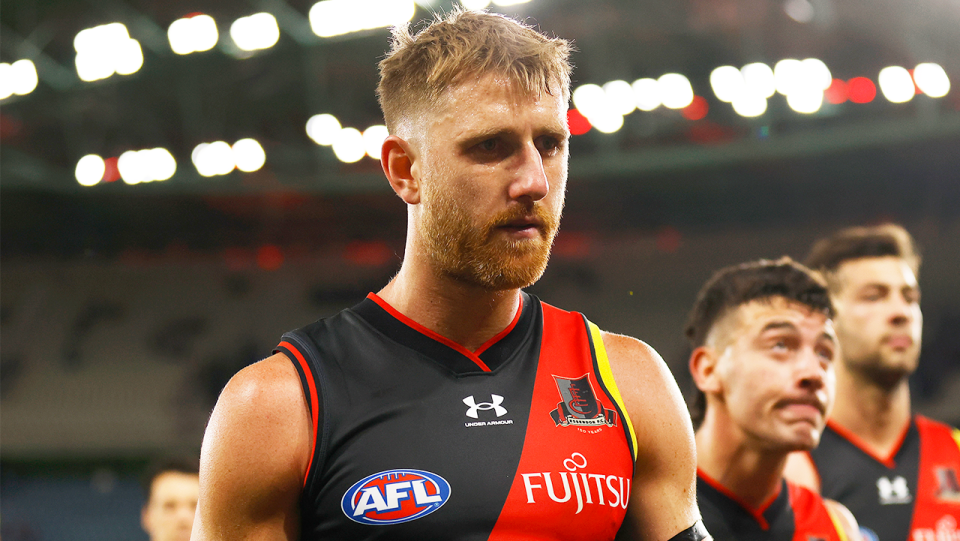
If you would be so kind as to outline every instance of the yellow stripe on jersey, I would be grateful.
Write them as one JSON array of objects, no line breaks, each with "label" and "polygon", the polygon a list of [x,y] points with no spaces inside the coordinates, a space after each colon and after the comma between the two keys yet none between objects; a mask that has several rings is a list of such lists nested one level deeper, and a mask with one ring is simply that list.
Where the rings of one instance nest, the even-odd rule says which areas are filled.
[{"label": "yellow stripe on jersey", "polygon": [[960,447],[960,429],[954,428],[951,431],[953,439],[954,439],[958,446],[959,449]]},{"label": "yellow stripe on jersey", "polygon": [[831,506],[824,502],[824,506],[831,521],[841,541],[848,541],[848,537],[844,528],[841,520],[836,514],[835,510],[831,508]]},{"label": "yellow stripe on jersey", "polygon": [[632,443],[633,460],[636,461],[637,453],[637,440],[633,425],[615,381],[603,343],[600,329],[594,324],[588,321],[593,344],[596,354],[599,371],[599,375],[610,394],[613,399],[617,404],[624,417],[623,421],[629,432]]}]

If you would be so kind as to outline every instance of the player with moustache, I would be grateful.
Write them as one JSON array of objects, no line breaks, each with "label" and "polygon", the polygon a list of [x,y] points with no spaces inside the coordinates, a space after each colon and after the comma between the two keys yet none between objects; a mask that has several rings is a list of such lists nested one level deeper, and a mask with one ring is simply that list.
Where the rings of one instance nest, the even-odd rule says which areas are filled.
[{"label": "player with moustache", "polygon": [[806,262],[825,276],[837,313],[835,321],[842,354],[837,363],[837,400],[819,448],[790,456],[787,476],[845,504],[857,516],[865,539],[869,541],[918,541],[960,538],[960,431],[912,412],[908,377],[917,369],[921,346],[922,317],[918,280],[920,260],[910,233],[897,224],[847,228],[814,243]]},{"label": "player with moustache", "polygon": [[696,432],[698,472],[698,501],[705,525],[716,538],[743,541],[840,541],[860,539],[855,519],[840,503],[822,499],[811,490],[785,481],[782,474],[790,452],[815,448],[818,443],[834,396],[834,362],[839,349],[832,322],[833,309],[825,286],[804,267],[786,258],[776,261],[761,260],[721,269],[704,285],[691,312],[685,333],[693,347],[688,365],[698,390],[693,410]]},{"label": "player with moustache", "polygon": [[601,331],[580,314],[557,309],[523,291],[543,274],[564,205],[568,171],[569,44],[500,15],[454,9],[413,34],[403,27],[395,30],[391,50],[380,64],[379,98],[390,134],[383,143],[381,161],[387,180],[408,211],[407,239],[401,269],[389,283],[354,307],[285,335],[276,354],[239,372],[224,389],[208,425],[202,449],[201,498],[193,539],[612,539],[619,528],[628,539],[694,541],[710,538],[700,523],[695,498],[695,454],[691,427],[677,385],[657,352],[637,339]]}]

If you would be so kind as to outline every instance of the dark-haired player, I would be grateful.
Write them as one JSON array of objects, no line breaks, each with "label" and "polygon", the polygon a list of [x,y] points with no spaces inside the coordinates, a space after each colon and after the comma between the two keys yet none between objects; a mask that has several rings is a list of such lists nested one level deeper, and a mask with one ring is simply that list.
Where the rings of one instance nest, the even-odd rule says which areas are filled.
[{"label": "dark-haired player", "polygon": [[277,354],[238,373],[224,389],[209,424],[202,449],[201,498],[193,540],[509,539],[513,540],[612,539],[627,516],[626,532],[633,538],[653,541],[706,539],[695,504],[695,457],[690,423],[675,382],[658,354],[637,339],[602,332],[579,314],[554,308],[521,291],[543,273],[563,207],[568,163],[569,45],[501,15],[455,10],[412,35],[403,27],[394,33],[393,49],[381,63],[380,99],[390,135],[382,145],[381,162],[388,181],[408,210],[407,242],[400,272],[381,290],[350,309],[283,336]]},{"label": "dark-haired player", "polygon": [[900,225],[847,228],[814,244],[806,263],[824,274],[837,312],[835,321],[842,354],[837,363],[837,401],[818,449],[791,456],[787,476],[845,504],[857,517],[867,541],[936,541],[942,539],[960,539],[960,431],[911,413],[908,377],[917,367],[921,343],[922,316],[919,303],[920,291],[917,280],[920,260],[911,237]]},{"label": "dark-haired player", "polygon": [[855,520],[842,505],[822,498],[809,489],[785,482],[782,476],[787,457],[793,451],[811,449],[817,445],[834,395],[833,361],[837,354],[837,341],[831,321],[833,309],[825,286],[804,267],[787,259],[776,261],[759,261],[721,269],[704,285],[691,312],[685,332],[694,348],[688,364],[699,392],[695,412],[698,473],[698,502],[706,527],[718,540],[757,541],[842,541],[859,539]]},{"label": "dark-haired player", "polygon": [[143,480],[143,487],[146,500],[141,512],[141,524],[151,541],[189,541],[196,511],[199,491],[198,465],[195,460],[172,458],[152,463],[148,468]]}]

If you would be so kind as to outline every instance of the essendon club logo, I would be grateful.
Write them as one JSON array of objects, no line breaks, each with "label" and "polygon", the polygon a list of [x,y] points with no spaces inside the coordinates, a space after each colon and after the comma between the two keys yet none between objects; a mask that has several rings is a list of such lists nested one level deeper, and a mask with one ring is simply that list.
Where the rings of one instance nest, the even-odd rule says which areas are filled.
[{"label": "essendon club logo", "polygon": [[571,379],[554,376],[562,400],[550,414],[557,426],[594,426],[605,425],[611,427],[615,427],[617,423],[617,414],[614,410],[604,408],[602,403],[597,399],[588,373],[576,379]]}]

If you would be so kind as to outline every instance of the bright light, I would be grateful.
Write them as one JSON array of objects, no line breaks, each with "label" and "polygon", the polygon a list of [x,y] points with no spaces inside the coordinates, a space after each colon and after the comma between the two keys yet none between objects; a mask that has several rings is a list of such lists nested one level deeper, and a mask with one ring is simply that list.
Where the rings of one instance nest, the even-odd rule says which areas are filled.
[{"label": "bright light", "polygon": [[168,29],[168,37],[171,48],[176,54],[184,55],[209,50],[215,46],[219,38],[218,32],[215,20],[208,15],[202,14],[180,19],[173,22]]},{"label": "bright light", "polygon": [[722,101],[731,103],[745,91],[745,84],[743,74],[733,66],[720,66],[712,71],[710,77],[710,83],[713,90],[718,99]]},{"label": "bright light", "polygon": [[658,84],[662,100],[665,107],[672,109],[683,109],[692,103],[695,94],[689,81],[685,76],[675,73],[663,74],[658,80]]},{"label": "bright light", "polygon": [[461,4],[468,10],[480,10],[485,8],[490,5],[490,0],[461,0]]},{"label": "bright light", "polygon": [[940,65],[933,63],[922,63],[917,65],[914,71],[913,76],[917,86],[922,91],[929,96],[935,98],[939,98],[947,95],[950,90],[950,80],[944,70]]},{"label": "bright light", "polygon": [[905,68],[898,66],[892,66],[881,69],[878,80],[881,91],[888,101],[895,103],[904,103],[910,101],[915,94],[915,89],[913,80],[909,73]]},{"label": "bright light", "polygon": [[609,134],[613,133],[622,128],[624,121],[623,116],[613,111],[609,111],[605,114],[588,118],[593,127],[602,133]]},{"label": "bright light", "polygon": [[762,115],[767,110],[767,99],[759,95],[748,93],[744,93],[733,100],[732,104],[734,111],[741,116],[750,118]]},{"label": "bright light", "polygon": [[112,23],[82,30],[75,38],[74,45],[77,55],[75,60],[78,76],[83,80],[88,82],[106,78],[116,73],[127,75],[134,73],[142,67],[143,55],[139,42],[130,38],[126,27],[120,23]]},{"label": "bright light", "polygon": [[146,182],[167,180],[172,177],[176,170],[176,163],[169,151],[163,148],[155,148],[136,151],[129,151],[122,153],[118,160],[117,165],[121,177],[126,184],[133,185]]},{"label": "bright light", "polygon": [[416,8],[414,0],[326,0],[314,4],[309,11],[309,19],[313,32],[320,37],[330,37],[370,29],[399,25],[412,19]]},{"label": "bright light", "polygon": [[230,34],[239,49],[249,51],[267,49],[275,45],[279,39],[280,34],[276,19],[269,13],[262,12],[249,16],[240,18],[233,22],[230,29]]},{"label": "bright light", "polygon": [[206,177],[218,175],[225,175],[229,173],[234,169],[235,165],[233,154],[233,150],[230,145],[223,141],[218,141],[211,143],[202,143],[196,147],[192,153],[192,160],[199,174]]},{"label": "bright light", "polygon": [[509,6],[521,4],[529,2],[531,0],[493,0],[493,3],[499,6]]},{"label": "bright light", "polygon": [[340,122],[333,115],[327,114],[319,114],[311,117],[307,122],[306,129],[308,136],[318,144],[326,146],[332,145],[336,140],[337,135],[342,129]]},{"label": "bright light", "polygon": [[368,156],[379,161],[381,157],[381,149],[384,141],[389,134],[386,126],[380,125],[375,125],[366,129],[362,134],[365,151]]},{"label": "bright light", "polygon": [[106,169],[104,160],[99,155],[91,154],[83,157],[78,161],[75,171],[75,176],[79,184],[83,186],[93,186],[100,182],[104,175]]},{"label": "bright light", "polygon": [[585,84],[575,89],[572,96],[572,99],[575,106],[583,115],[592,121],[592,116],[599,116],[606,113],[608,109],[606,95],[603,89],[599,86],[595,84]]},{"label": "bright light", "polygon": [[366,153],[362,134],[356,128],[343,128],[338,134],[337,139],[333,144],[333,149],[334,153],[339,160],[346,163],[353,163],[358,161],[363,158]]},{"label": "bright light", "polygon": [[250,138],[247,138],[236,141],[232,147],[232,158],[238,170],[245,172],[253,172],[258,170],[264,165],[266,157],[263,148],[256,140]]},{"label": "bright light", "polygon": [[786,0],[783,6],[785,13],[794,20],[801,23],[808,23],[812,21],[815,15],[814,5],[808,0]]},{"label": "bright light", "polygon": [[13,94],[24,95],[28,94],[34,90],[38,83],[38,78],[35,66],[32,61],[26,59],[22,59],[11,64],[0,63],[0,99],[5,99]]},{"label": "bright light", "polygon": [[766,98],[772,97],[776,91],[776,84],[773,70],[768,65],[758,62],[745,65],[740,71],[744,83],[748,92],[760,95]]},{"label": "bright light", "polygon": [[625,81],[621,80],[615,80],[607,83],[602,86],[609,105],[611,109],[622,115],[630,114],[636,107],[636,103],[631,85]]},{"label": "bright light", "polygon": [[777,92],[783,95],[789,95],[792,89],[802,84],[803,71],[801,67],[801,61],[794,59],[783,59],[776,63],[774,67],[774,72],[776,88]]},{"label": "bright light", "polygon": [[803,77],[808,81],[811,87],[821,90],[826,90],[832,83],[832,75],[829,69],[823,61],[815,58],[807,58],[801,62],[801,66]]},{"label": "bright light", "polygon": [[796,90],[790,93],[787,97],[787,102],[790,108],[798,113],[807,114],[812,114],[817,112],[821,108],[823,100],[823,91],[812,87],[802,91]]},{"label": "bright light", "polygon": [[643,78],[637,80],[632,84],[632,88],[637,109],[644,111],[651,111],[663,104],[660,95],[659,86],[656,80],[649,78]]}]

